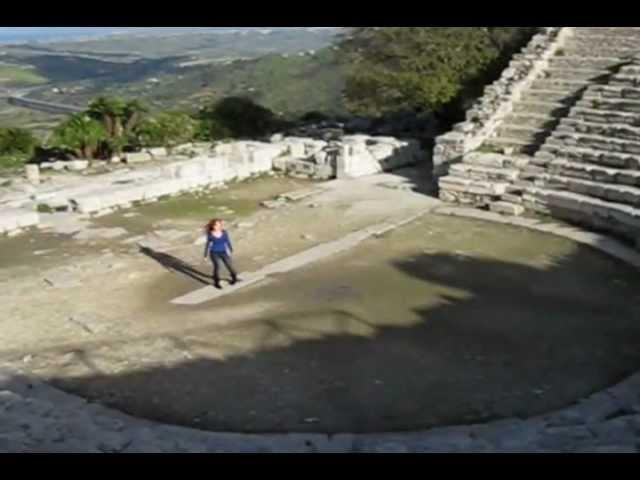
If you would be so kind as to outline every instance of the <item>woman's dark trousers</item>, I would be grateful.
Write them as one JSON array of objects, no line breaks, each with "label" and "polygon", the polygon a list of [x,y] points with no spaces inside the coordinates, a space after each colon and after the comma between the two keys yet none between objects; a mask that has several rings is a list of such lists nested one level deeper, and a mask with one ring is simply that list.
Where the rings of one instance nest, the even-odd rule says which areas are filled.
[{"label": "woman's dark trousers", "polygon": [[210,256],[213,264],[213,276],[214,284],[218,285],[220,281],[219,273],[220,271],[220,262],[222,262],[231,275],[232,278],[231,281],[234,284],[237,279],[237,274],[235,270],[230,256],[226,253],[221,253],[211,252]]}]

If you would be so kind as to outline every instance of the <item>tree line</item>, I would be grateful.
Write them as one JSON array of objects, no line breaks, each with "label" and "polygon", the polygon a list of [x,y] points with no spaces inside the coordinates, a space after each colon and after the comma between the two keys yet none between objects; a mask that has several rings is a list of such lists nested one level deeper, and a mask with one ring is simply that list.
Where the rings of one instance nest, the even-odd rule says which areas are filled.
[{"label": "tree line", "polygon": [[230,138],[255,138],[276,130],[282,123],[274,113],[246,98],[229,97],[202,108],[196,113],[173,111],[151,113],[145,105],[137,100],[126,100],[116,97],[102,97],[92,100],[86,111],[72,115],[55,127],[47,140],[42,144],[25,128],[0,128],[0,157],[17,160],[0,162],[8,166],[34,156],[39,157],[56,156],[66,158],[105,159],[121,155],[125,152],[154,147],[164,147],[170,150],[175,146],[192,141],[213,141]]},{"label": "tree line", "polygon": [[484,86],[498,78],[512,56],[524,46],[536,31],[537,27],[359,27],[349,29],[343,34],[339,42],[341,60],[347,67],[347,76],[344,96],[347,108],[352,112],[367,116],[374,117],[401,111],[431,112],[439,116],[447,122],[458,121],[471,102],[481,94]]}]

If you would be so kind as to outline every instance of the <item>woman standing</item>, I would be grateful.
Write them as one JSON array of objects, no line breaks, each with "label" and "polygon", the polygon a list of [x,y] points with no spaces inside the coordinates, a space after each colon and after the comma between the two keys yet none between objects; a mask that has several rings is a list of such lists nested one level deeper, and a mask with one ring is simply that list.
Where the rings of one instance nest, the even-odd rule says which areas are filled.
[{"label": "woman standing", "polygon": [[231,256],[233,249],[228,233],[223,229],[223,221],[219,219],[212,219],[206,226],[206,232],[207,238],[204,255],[205,261],[208,255],[213,263],[213,280],[215,288],[221,289],[219,274],[221,260],[231,275],[231,280],[230,284],[233,285],[238,281],[237,274],[233,267]]}]

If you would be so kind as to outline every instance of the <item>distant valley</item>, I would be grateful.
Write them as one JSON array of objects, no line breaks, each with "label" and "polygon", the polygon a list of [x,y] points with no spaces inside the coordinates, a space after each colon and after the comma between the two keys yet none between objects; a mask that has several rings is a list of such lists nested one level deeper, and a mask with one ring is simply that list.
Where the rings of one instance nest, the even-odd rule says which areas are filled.
[{"label": "distant valley", "polygon": [[[206,102],[229,96],[246,96],[284,116],[293,116],[310,111],[342,113],[343,72],[337,61],[333,43],[340,28],[286,28],[278,27],[257,29],[205,28],[186,29],[182,28],[140,29],[123,29],[119,34],[86,38],[81,41],[62,41],[0,45],[0,97],[21,96],[37,100],[83,107],[94,97],[105,94],[141,99],[153,110],[168,109],[193,111]],[[0,100],[0,126],[19,126],[31,128],[42,137],[60,119],[60,115],[27,109]]]}]

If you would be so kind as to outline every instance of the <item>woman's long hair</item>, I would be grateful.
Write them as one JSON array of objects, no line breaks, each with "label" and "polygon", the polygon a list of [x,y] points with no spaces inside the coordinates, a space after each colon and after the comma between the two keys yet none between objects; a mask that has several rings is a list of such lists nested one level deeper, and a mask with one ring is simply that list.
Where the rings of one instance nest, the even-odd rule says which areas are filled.
[{"label": "woman's long hair", "polygon": [[211,233],[213,230],[216,224],[218,223],[222,224],[222,219],[215,218],[215,219],[210,220],[205,226],[204,228],[206,233]]}]

